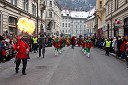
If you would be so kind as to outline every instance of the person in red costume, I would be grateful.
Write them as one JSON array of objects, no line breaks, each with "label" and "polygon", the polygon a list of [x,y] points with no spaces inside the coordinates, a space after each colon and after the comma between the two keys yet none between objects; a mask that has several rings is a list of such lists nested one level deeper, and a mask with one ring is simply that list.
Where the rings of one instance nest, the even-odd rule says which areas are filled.
[{"label": "person in red costume", "polygon": [[16,57],[16,69],[15,67],[16,73],[18,73],[20,62],[21,64],[21,59],[23,63],[22,74],[25,75],[26,75],[26,72],[25,72],[27,64],[28,54],[30,49],[28,44],[24,41],[23,42],[22,36],[18,36],[17,38],[17,42],[13,44],[15,45],[13,47],[16,52],[17,50]]},{"label": "person in red costume", "polygon": [[72,47],[70,48],[74,49],[76,43],[75,42],[75,38],[74,35],[71,39],[71,43]]}]

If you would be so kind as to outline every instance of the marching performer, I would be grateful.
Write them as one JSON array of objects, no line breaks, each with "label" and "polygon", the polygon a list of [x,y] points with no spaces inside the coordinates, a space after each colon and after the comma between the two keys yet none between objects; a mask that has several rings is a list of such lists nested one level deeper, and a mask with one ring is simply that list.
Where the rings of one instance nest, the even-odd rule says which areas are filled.
[{"label": "marching performer", "polygon": [[84,39],[82,37],[81,46],[82,48],[82,52],[84,52]]},{"label": "marching performer", "polygon": [[93,47],[92,41],[91,40],[89,36],[86,41],[86,46],[85,44],[86,48],[86,51],[87,57],[90,57],[90,51],[91,47]]},{"label": "marching performer", "polygon": [[59,42],[60,45],[59,52],[61,54],[63,46],[63,41],[62,37],[60,37]]},{"label": "marching performer", "polygon": [[55,49],[55,54],[57,57],[59,52],[60,46],[60,42],[58,36],[56,38],[54,35],[53,41],[53,45]]},{"label": "marching performer", "polygon": [[60,52],[62,52],[64,47],[65,47],[66,42],[65,37],[61,37],[63,38],[60,38],[60,43],[61,47],[60,48]]},{"label": "marching performer", "polygon": [[66,39],[66,44],[68,48],[70,45],[70,40],[67,36]]},{"label": "marching performer", "polygon": [[86,39],[85,37],[82,43],[82,50],[84,53],[85,55],[86,53]]},{"label": "marching performer", "polygon": [[75,43],[75,38],[74,35],[71,39],[71,46],[72,44],[71,48],[74,49],[76,42]]}]

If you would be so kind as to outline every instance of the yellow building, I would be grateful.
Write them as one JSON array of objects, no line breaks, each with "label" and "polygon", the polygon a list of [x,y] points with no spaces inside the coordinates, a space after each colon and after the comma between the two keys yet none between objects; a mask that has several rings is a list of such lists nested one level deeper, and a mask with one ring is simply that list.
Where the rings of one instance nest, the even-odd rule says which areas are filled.
[{"label": "yellow building", "polygon": [[105,33],[106,29],[105,18],[105,0],[96,0],[96,16],[98,20],[97,19],[98,23],[98,27],[97,29],[96,36],[99,38],[106,37],[106,31]]}]

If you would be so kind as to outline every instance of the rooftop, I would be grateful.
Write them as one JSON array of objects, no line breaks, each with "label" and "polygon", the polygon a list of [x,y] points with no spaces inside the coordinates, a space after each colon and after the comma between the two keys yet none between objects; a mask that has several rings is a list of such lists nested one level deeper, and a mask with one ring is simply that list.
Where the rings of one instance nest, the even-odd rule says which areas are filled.
[{"label": "rooftop", "polygon": [[87,12],[83,11],[76,11],[62,10],[61,14],[62,12],[62,16],[70,16],[72,18],[81,18],[85,19],[89,17],[89,16],[93,16],[95,12],[95,8],[93,8],[93,9]]}]

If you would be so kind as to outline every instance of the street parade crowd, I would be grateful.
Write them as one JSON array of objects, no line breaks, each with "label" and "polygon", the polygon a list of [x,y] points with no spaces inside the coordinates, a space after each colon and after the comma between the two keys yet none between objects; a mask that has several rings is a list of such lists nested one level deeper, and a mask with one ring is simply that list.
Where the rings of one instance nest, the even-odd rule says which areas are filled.
[{"label": "street parade crowd", "polygon": [[71,47],[73,50],[77,44],[78,47],[81,47],[81,49],[85,55],[89,58],[90,56],[91,48],[93,47],[97,47],[102,49],[106,51],[105,55],[109,56],[110,53],[112,53],[116,54],[116,57],[122,60],[126,61],[127,66],[128,68],[128,36],[122,37],[121,39],[121,36],[116,37],[112,38],[107,38],[109,39],[102,38],[98,39],[93,36],[94,37],[86,37],[78,36],[80,37],[72,36],[71,37],[65,36],[61,36],[53,35],[52,37],[48,36],[46,36],[40,35],[39,37],[35,35],[31,36],[25,36],[19,35],[17,36],[13,34],[5,34],[1,36],[0,37],[0,63],[3,62],[9,61],[10,59],[15,58],[16,67],[15,70],[18,74],[19,66],[22,59],[23,64],[22,73],[24,75],[26,75],[26,72],[25,72],[27,64],[27,60],[30,59],[29,54],[31,52],[35,53],[39,52],[39,57],[41,57],[42,53],[44,58],[45,51],[45,47],[50,47],[54,46],[55,50],[55,55],[57,56],[63,52],[63,48],[66,47]]}]

